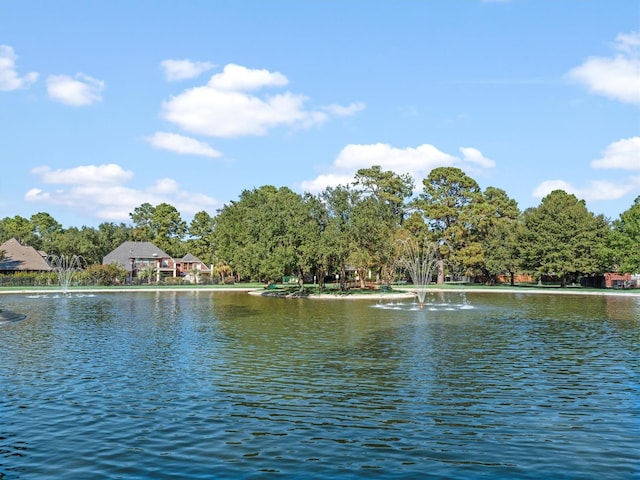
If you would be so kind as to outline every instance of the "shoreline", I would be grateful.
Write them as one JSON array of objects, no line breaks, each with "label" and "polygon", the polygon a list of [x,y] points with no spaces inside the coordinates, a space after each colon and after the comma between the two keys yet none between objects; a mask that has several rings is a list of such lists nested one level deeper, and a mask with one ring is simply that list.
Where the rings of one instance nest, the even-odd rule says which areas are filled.
[{"label": "shoreline", "polygon": [[298,298],[307,299],[355,300],[371,299],[380,300],[381,298],[388,299],[404,299],[415,298],[417,294],[413,291],[407,290],[403,291],[399,290],[388,292],[354,293],[330,293],[316,294],[298,295],[294,294],[284,295],[277,295],[271,294],[267,291],[259,290],[253,290],[248,292],[250,295],[277,298],[294,299]]},{"label": "shoreline", "polygon": [[[501,287],[448,287],[444,288],[433,286],[426,289],[426,293],[487,293],[496,294],[505,293],[561,295],[613,296],[636,298],[640,297],[640,289],[628,290],[581,290],[577,288],[571,288]],[[124,293],[197,292],[242,292],[257,296],[267,296],[268,291],[262,287],[251,286],[243,287],[199,287],[182,286],[178,287],[141,287],[73,288],[65,292],[70,295],[79,294]],[[396,287],[390,292],[352,293],[334,293],[310,294],[305,296],[285,295],[279,298],[340,299],[378,299],[382,298],[393,299],[401,299],[415,297],[418,289],[408,286]],[[14,294],[21,295],[26,294],[41,295],[45,294],[60,295],[66,294],[62,288],[39,289],[35,288],[31,289],[7,290],[0,288],[0,294]]]},{"label": "shoreline", "polygon": [[[172,292],[214,292],[218,291],[223,292],[247,292],[255,290],[261,290],[261,288],[253,287],[222,287],[218,288],[186,287],[161,287],[141,288],[115,287],[113,288],[74,288],[66,291],[67,295],[82,294],[121,293],[149,293]],[[65,295],[65,291],[59,288],[57,289],[34,289],[4,290],[0,289],[0,295],[7,294],[25,294],[44,295],[48,294],[57,295]]]},{"label": "shoreline", "polygon": [[613,290],[603,289],[602,291],[586,290],[582,290],[573,287],[565,288],[555,287],[557,288],[548,288],[524,287],[520,288],[514,287],[505,287],[494,289],[490,287],[475,287],[467,288],[461,287],[441,288],[427,288],[427,292],[446,293],[446,292],[485,293],[510,293],[533,294],[568,295],[607,296],[636,297],[640,297],[640,289],[628,290]]}]

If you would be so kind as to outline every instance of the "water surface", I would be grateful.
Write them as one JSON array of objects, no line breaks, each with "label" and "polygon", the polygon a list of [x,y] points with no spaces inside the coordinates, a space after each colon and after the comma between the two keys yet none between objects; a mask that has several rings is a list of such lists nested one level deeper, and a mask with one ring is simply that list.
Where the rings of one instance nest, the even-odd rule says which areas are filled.
[{"label": "water surface", "polygon": [[0,327],[0,479],[74,478],[79,479],[339,478],[402,478],[490,479],[494,478],[615,479],[640,478],[640,297],[600,297],[518,294],[430,294],[426,308],[419,311],[411,302],[389,305],[374,299],[356,301],[261,298],[237,292],[135,292],[63,297],[2,295],[2,308],[28,314],[25,320]]}]

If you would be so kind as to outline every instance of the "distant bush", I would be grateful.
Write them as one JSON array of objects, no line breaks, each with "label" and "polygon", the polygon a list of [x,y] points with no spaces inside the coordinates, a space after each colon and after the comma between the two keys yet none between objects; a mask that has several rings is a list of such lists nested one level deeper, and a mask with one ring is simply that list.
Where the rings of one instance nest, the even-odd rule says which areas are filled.
[{"label": "distant bush", "polygon": [[9,287],[13,286],[17,287],[28,286],[48,286],[57,284],[57,275],[53,272],[17,272],[13,273],[0,275],[0,286],[4,286]]},{"label": "distant bush", "polygon": [[94,264],[79,272],[74,277],[74,283],[78,282],[79,284],[107,286],[125,284],[128,274],[128,273],[123,267],[117,264],[104,265],[98,264]]}]

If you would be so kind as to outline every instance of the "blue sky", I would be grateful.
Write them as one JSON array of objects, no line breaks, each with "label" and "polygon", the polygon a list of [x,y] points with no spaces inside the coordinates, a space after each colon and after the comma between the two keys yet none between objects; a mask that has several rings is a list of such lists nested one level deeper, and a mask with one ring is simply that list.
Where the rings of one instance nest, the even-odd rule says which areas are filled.
[{"label": "blue sky", "polygon": [[636,0],[482,0],[208,1],[202,0],[0,1],[0,218],[48,212],[65,227],[96,226],[103,222],[130,222],[129,213],[143,203],[172,203],[187,222],[202,209],[214,216],[218,208],[239,197],[241,192],[268,184],[317,193],[327,186],[351,182],[357,169],[379,164],[383,169],[414,175],[418,192],[432,167],[457,165],[481,185],[502,188],[524,209],[537,206],[544,195],[559,187],[585,200],[590,211],[616,219],[640,194],[640,2]]}]

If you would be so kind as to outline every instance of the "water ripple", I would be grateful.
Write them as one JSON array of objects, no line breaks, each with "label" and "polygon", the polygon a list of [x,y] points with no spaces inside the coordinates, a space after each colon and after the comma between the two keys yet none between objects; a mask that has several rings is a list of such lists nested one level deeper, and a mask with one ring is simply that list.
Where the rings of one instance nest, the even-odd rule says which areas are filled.
[{"label": "water ripple", "polygon": [[[415,311],[410,304],[389,310],[374,303],[282,301],[236,294],[189,294],[123,295],[82,298],[7,300],[13,310],[28,311],[29,319],[0,329],[4,345],[0,381],[4,387],[0,396],[0,478],[124,478],[128,479],[257,478],[274,475],[291,478],[361,478],[376,475],[386,478],[539,478],[542,471],[551,478],[611,479],[639,477],[640,358],[637,305],[599,298],[563,301],[517,296],[488,297],[468,295],[471,308]],[[462,305],[454,295],[438,305]]]}]

